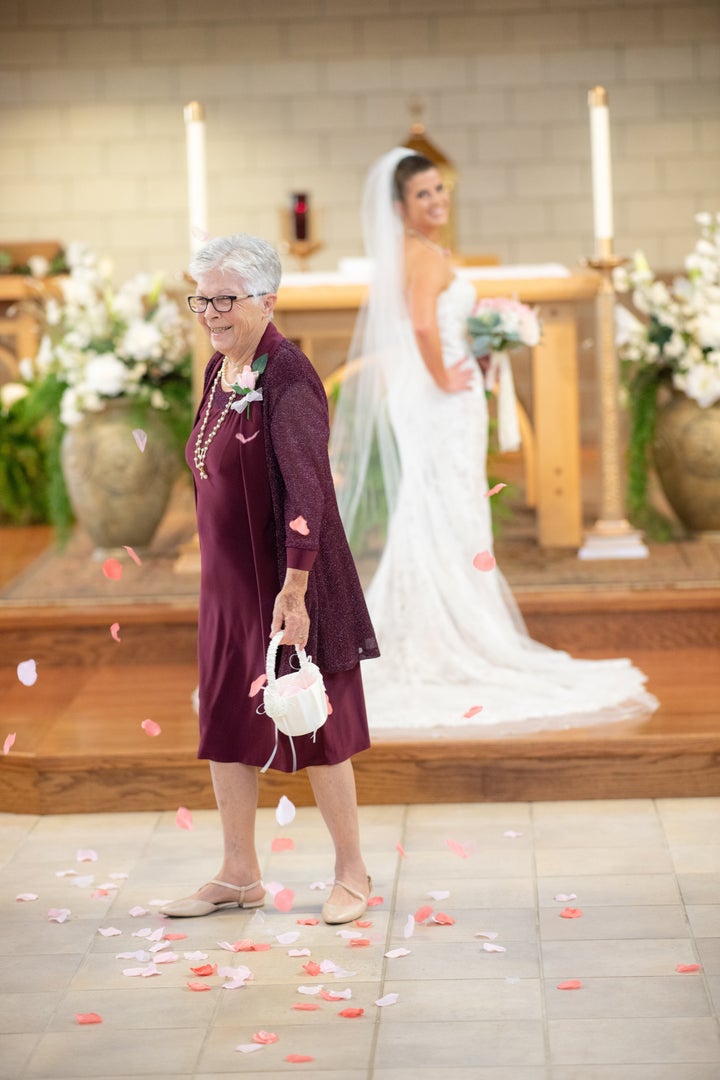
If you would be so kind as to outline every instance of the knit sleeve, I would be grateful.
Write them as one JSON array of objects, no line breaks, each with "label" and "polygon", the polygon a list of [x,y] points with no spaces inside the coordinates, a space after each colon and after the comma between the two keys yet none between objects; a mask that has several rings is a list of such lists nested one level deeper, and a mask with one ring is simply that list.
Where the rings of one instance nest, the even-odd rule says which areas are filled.
[{"label": "knit sleeve", "polygon": [[277,388],[270,416],[270,431],[273,448],[283,481],[285,543],[288,567],[309,570],[314,563],[320,544],[325,508],[325,491],[333,489],[328,455],[329,423],[327,401],[321,383],[298,371],[297,377],[287,379]]}]

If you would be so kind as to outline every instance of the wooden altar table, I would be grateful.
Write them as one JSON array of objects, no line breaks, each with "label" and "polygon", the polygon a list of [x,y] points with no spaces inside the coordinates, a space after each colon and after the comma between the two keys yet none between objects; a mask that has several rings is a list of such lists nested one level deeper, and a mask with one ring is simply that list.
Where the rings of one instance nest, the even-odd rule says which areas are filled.
[{"label": "wooden altar table", "polygon": [[[472,280],[479,297],[513,297],[539,307],[543,326],[541,342],[532,350],[533,422],[535,442],[538,543],[543,547],[579,547],[582,541],[582,521],[576,303],[595,299],[600,279],[594,271],[573,272],[563,276],[512,276],[510,267],[498,267],[491,270],[466,268],[460,272]],[[366,285],[358,281],[345,281],[337,274],[294,274],[284,277],[276,307],[276,322],[282,334],[296,341],[312,361],[315,342],[325,338],[346,337],[349,342],[359,308],[366,294]]]}]

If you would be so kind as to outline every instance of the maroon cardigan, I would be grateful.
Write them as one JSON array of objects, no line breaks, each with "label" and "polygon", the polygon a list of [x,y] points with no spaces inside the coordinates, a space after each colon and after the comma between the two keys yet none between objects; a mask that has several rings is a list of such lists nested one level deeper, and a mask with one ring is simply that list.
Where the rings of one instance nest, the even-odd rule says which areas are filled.
[{"label": "maroon cardigan", "polygon": [[[324,673],[353,669],[359,660],[379,656],[379,650],[355,566],[339,514],[328,455],[329,419],[326,395],[321,380],[303,352],[269,323],[256,349],[255,357],[268,353],[267,366],[258,383],[263,393],[265,448],[275,522],[279,582],[283,583],[287,567],[309,570],[306,604],[311,622],[307,650]],[[222,353],[214,353],[205,371],[205,389],[216,375],[222,360]],[[288,524],[300,515],[305,518],[310,532],[305,537],[295,531]]]}]

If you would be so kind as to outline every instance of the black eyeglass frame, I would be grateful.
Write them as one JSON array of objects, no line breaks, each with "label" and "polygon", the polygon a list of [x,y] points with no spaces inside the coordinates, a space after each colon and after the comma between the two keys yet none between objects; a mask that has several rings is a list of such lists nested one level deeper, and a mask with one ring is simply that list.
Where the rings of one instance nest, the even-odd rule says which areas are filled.
[{"label": "black eyeglass frame", "polygon": [[[202,314],[207,310],[208,304],[211,304],[217,313],[226,313],[230,311],[234,303],[245,299],[259,297],[269,295],[266,293],[259,293],[257,294],[248,294],[244,296],[236,296],[228,294],[223,294],[213,297],[206,297],[199,295],[188,296],[187,300],[190,310],[195,314]],[[218,308],[215,302],[218,300],[227,300],[231,301],[229,306],[225,308]],[[204,301],[204,305],[200,308],[192,307],[195,301]]]}]

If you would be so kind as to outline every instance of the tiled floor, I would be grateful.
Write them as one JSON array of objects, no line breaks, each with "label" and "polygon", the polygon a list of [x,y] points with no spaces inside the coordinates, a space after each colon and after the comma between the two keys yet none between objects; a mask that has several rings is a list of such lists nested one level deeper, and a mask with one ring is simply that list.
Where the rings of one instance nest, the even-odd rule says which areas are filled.
[{"label": "tiled floor", "polygon": [[[169,921],[155,914],[155,901],[184,895],[217,872],[220,838],[216,812],[195,812],[193,831],[179,830],[173,814],[157,813],[52,817],[0,815],[1,920],[0,1077],[42,1080],[96,1078],[215,1080],[232,1075],[265,1078],[298,1075],[337,1080],[718,1080],[720,1064],[720,798],[704,799],[363,807],[363,840],[380,903],[368,911],[370,946],[354,947],[332,927],[298,925],[298,917],[318,915],[324,894],[309,885],[332,874],[330,843],[315,809],[299,809],[293,824],[280,828],[271,809],[259,812],[258,835],[264,878],[295,891],[293,912],[282,914],[270,903],[263,914],[227,909],[206,919]],[[124,969],[147,966],[146,959],[119,959],[116,954],[150,948],[154,942],[133,935],[147,927],[188,936],[165,944],[179,957],[154,976],[126,976]],[[189,969],[202,963],[249,967],[255,978],[243,989],[223,989],[221,976],[197,977]],[[426,921],[404,937],[409,917],[425,904],[455,919],[449,926]],[[309,958],[288,956],[288,949],[309,948],[312,961],[331,960],[345,973],[314,976],[303,969]],[[269,951],[232,953],[218,945],[244,938],[273,945]],[[259,1031],[274,1032],[278,1040],[249,1054],[236,1051]],[[322,984],[327,991],[352,990],[351,1000],[330,1001],[298,990]],[[481,931],[492,932],[503,951],[484,951]],[[271,852],[273,838],[292,837],[294,850]],[[67,922],[48,921],[50,908],[71,909]],[[75,1017],[97,1012],[103,1023],[80,1026]],[[77,861],[78,849],[95,849],[97,862]],[[581,980],[580,990],[558,990],[564,980]],[[680,974],[675,967],[698,962],[702,970]],[[279,943],[276,935],[299,932],[297,942]],[[340,1016],[348,1006],[365,1010],[359,1018]],[[377,999],[397,993],[397,1003],[379,1007]],[[560,918],[566,907],[581,909],[581,917]],[[188,980],[210,986],[209,992],[192,992]],[[108,883],[118,886],[103,897],[92,893]],[[317,1004],[315,1011],[293,1010],[294,1003]],[[427,896],[432,889],[450,893],[438,902]],[[310,1063],[287,1062],[292,1054],[310,1056]],[[386,952],[403,947],[408,955],[387,959]],[[123,933],[105,937],[97,931],[109,926]],[[39,894],[35,901],[16,901],[20,893]],[[149,910],[144,916],[128,914],[136,904]],[[185,958],[191,950],[207,954],[207,960]]]}]

